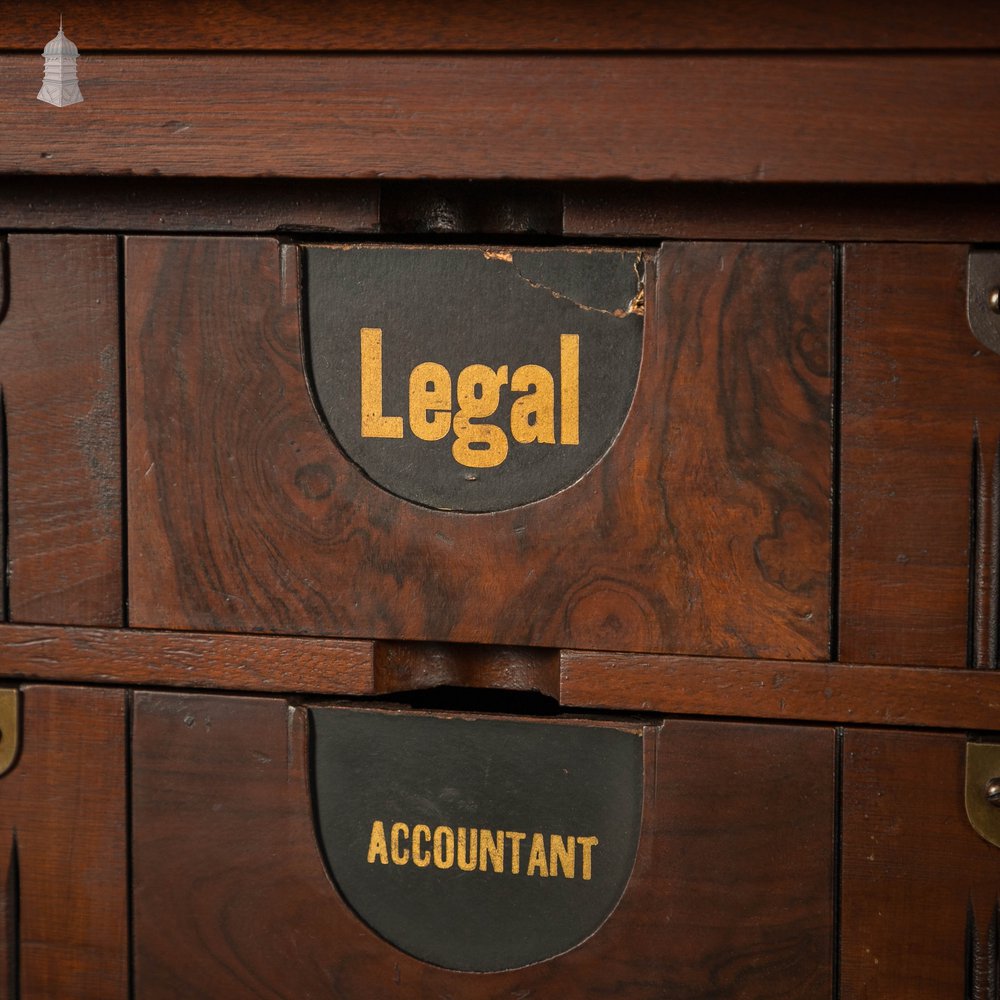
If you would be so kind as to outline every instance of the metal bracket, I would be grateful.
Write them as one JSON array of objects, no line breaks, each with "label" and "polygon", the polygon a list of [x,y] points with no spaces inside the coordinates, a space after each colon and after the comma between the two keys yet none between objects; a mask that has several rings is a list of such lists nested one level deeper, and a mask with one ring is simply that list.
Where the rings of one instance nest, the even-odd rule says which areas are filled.
[{"label": "metal bracket", "polygon": [[10,303],[10,277],[9,244],[6,234],[0,234],[0,324],[5,319]]},{"label": "metal bracket", "polygon": [[0,777],[13,767],[19,751],[20,740],[19,692],[17,688],[0,688]]},{"label": "metal bracket", "polygon": [[1000,847],[1000,745],[995,744],[968,742],[966,750],[965,785],[965,798],[966,812],[971,824],[978,834],[994,846]]},{"label": "metal bracket", "polygon": [[979,342],[992,351],[1000,355],[1000,251],[974,250],[969,253],[967,273],[967,316],[972,332]]}]

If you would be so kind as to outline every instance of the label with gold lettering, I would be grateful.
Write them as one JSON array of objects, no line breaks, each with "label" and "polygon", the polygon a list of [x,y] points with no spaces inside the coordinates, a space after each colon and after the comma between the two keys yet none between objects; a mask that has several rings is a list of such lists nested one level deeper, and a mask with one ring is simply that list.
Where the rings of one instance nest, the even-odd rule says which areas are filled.
[{"label": "label with gold lettering", "polygon": [[364,246],[306,247],[309,361],[316,399],[334,436],[347,455],[377,484],[401,497],[429,507],[470,512],[496,511],[543,499],[575,483],[606,453],[623,425],[635,391],[642,351],[645,254],[638,251],[583,249],[505,249]]},{"label": "label with gold lettering", "polygon": [[314,740],[313,776],[318,829],[332,878],[349,905],[374,930],[406,953],[447,968],[484,972],[521,967],[567,951],[590,936],[613,911],[627,885],[635,859],[641,824],[643,784],[642,726],[581,720],[519,719],[326,706],[311,711]]}]

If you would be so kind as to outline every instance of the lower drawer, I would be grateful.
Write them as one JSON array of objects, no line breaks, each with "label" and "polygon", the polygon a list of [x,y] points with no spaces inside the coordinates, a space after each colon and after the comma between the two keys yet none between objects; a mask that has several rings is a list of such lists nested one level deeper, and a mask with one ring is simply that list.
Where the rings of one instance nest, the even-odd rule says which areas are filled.
[{"label": "lower drawer", "polygon": [[[474,763],[512,811],[524,800],[551,810],[576,809],[565,829],[552,820],[536,858],[529,819],[447,811],[443,803],[466,802],[455,783],[416,789],[414,774],[433,777],[433,740],[410,741],[401,751],[413,759],[395,775],[377,744],[365,745],[357,704],[317,725],[319,711],[284,699],[27,685],[19,690],[19,747],[12,767],[0,777],[0,995],[27,1000],[128,997],[141,997],[380,997],[524,998],[529,996],[735,998],[809,997],[879,1000],[995,997],[998,983],[1000,850],[975,832],[965,811],[967,734],[663,718],[631,720],[509,719],[515,735]],[[390,884],[389,907],[407,924],[412,889],[475,868],[457,919],[493,928],[499,947],[528,932],[530,906],[505,907],[476,888],[483,880],[538,883],[537,899],[560,899],[550,917],[557,950],[500,972],[456,969],[453,949],[427,956],[353,895],[323,825],[361,815],[359,866],[404,879]],[[518,725],[549,735],[564,725],[638,733],[638,809],[632,817],[624,786],[636,777],[621,760],[574,763],[516,738]],[[584,900],[617,833],[636,827],[619,888],[592,928],[581,924],[569,888]],[[324,728],[358,791],[318,787]],[[482,846],[476,859],[466,839],[463,871],[458,839],[477,831],[520,830],[501,859]],[[585,793],[557,803],[543,776],[561,769],[577,772]],[[364,711],[417,722],[430,716],[369,701]],[[132,818],[132,968],[129,956],[128,822]],[[435,921],[455,899],[433,891],[423,899]],[[611,803],[600,828],[587,825],[589,812]],[[386,794],[389,800],[379,840],[373,818]],[[131,697],[131,818],[127,772]],[[520,848],[519,871],[512,871],[512,844]]]},{"label": "lower drawer", "polygon": [[[136,698],[133,766],[136,987],[139,997],[488,997],[831,997],[834,892],[835,732],[830,728],[667,719],[646,724],[642,765],[642,817],[633,866],[621,896],[602,925],[564,953],[512,970],[484,974],[443,968],[394,946],[360,917],[337,889],[317,834],[332,812],[351,810],[351,801],[326,803],[317,823],[310,779],[310,713],[280,699],[145,693]],[[400,807],[423,810],[385,817],[384,844],[365,813],[355,839],[377,876],[394,874],[389,856],[419,850],[427,866],[415,879],[450,876],[447,834],[432,845],[436,827],[460,830],[443,805],[461,803],[467,790],[444,784],[430,795],[402,798]],[[495,906],[497,938],[516,936],[529,913],[507,910],[483,894],[483,906]],[[529,828],[519,870],[487,875],[514,883],[527,881]],[[394,782],[376,760],[357,778],[362,795],[367,781]],[[408,821],[396,844],[389,841],[391,818]],[[510,809],[533,788],[506,787]],[[469,920],[478,919],[475,889],[465,900]],[[528,760],[524,774],[542,774],[545,760]],[[495,787],[511,782],[510,769],[497,768]],[[550,868],[546,892],[567,874]],[[421,839],[412,823],[435,816]],[[599,787],[595,799],[618,792],[613,783]],[[575,873],[579,884],[585,863],[578,848]],[[397,900],[401,910],[410,904],[403,887]],[[483,827],[504,826],[494,815]],[[558,729],[551,719],[533,724]],[[430,750],[414,743],[413,756]]]}]

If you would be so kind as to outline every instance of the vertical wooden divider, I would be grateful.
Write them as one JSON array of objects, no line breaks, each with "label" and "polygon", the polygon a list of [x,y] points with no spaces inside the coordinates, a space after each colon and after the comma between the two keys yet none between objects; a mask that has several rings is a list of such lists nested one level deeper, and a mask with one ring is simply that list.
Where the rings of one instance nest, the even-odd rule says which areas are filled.
[{"label": "vertical wooden divider", "polygon": [[0,375],[6,432],[5,463],[9,619],[26,623],[118,626],[123,623],[121,521],[118,262],[116,237],[104,235],[15,234],[8,238],[9,307],[0,323]]},{"label": "vertical wooden divider", "polygon": [[22,690],[20,755],[13,769],[0,778],[0,997],[19,985],[19,1000],[125,1000],[129,982],[126,784],[126,694],[121,690],[28,685]]},{"label": "vertical wooden divider", "polygon": [[[1000,436],[1000,359],[973,337],[966,316],[966,245],[850,245],[845,250],[844,287],[840,637],[840,658],[846,661],[955,667],[986,666],[972,623],[990,613],[989,589],[973,586],[979,540],[1000,526],[992,525],[994,505],[989,495]],[[996,578],[996,566],[983,575]]]}]

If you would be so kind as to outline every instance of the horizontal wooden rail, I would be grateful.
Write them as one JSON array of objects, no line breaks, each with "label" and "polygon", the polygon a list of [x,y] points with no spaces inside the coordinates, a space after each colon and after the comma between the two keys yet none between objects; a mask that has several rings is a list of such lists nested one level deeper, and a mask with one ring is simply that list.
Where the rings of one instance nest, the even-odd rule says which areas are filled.
[{"label": "horizontal wooden rail", "polygon": [[760,55],[709,56],[584,55],[96,56],[80,60],[79,74],[85,102],[59,109],[36,100],[43,66],[36,55],[0,56],[0,173],[322,178],[603,179],[784,182],[983,183],[1000,181],[1000,132],[994,125],[1000,98],[1000,55],[919,57]]},{"label": "horizontal wooden rail", "polygon": [[[920,667],[566,651],[559,653],[559,699],[565,707],[808,721],[976,730],[1000,730],[1000,672]],[[370,695],[389,690],[407,690],[406,683],[387,683],[384,663],[380,682],[376,677],[378,643],[362,640],[0,624],[0,679],[223,689],[276,693]],[[483,683],[482,672],[455,669],[443,677],[440,670],[412,679],[414,687],[443,683],[454,685]],[[556,692],[549,678],[547,651],[539,650],[537,684],[526,674],[516,686]],[[415,654],[441,661],[434,644],[414,644]],[[512,687],[502,669],[487,686]]]},{"label": "horizontal wooden rail", "polygon": [[1000,729],[1000,672],[958,669],[659,655],[617,654],[564,651],[561,658],[560,699],[567,706],[669,713],[977,730]]},{"label": "horizontal wooden rail", "polygon": [[[84,50],[166,50],[227,49],[320,51],[383,50],[558,50],[839,49],[979,49],[996,42],[989,30],[996,11],[990,0],[912,0],[904,7],[861,0],[842,0],[835,6],[807,5],[798,0],[742,0],[738,5],[722,0],[673,0],[667,5],[640,0],[577,0],[570,6],[562,0],[470,0],[446,5],[437,0],[336,0],[179,0],[136,7],[134,0],[77,0],[66,11],[66,32]],[[5,5],[0,48],[38,50],[55,32],[59,8],[44,4],[16,3]]]},{"label": "horizontal wooden rail", "polygon": [[176,179],[97,177],[61,178],[57,185],[45,176],[6,177],[0,185],[0,230],[21,229],[33,230],[52,229],[122,232],[153,231],[268,233],[281,229],[339,232],[373,232],[379,224],[379,184],[369,181],[332,184],[275,179]]},{"label": "horizontal wooden rail", "polygon": [[[987,243],[995,241],[1000,230],[1000,191],[996,187],[927,185],[896,187],[880,185],[696,184],[571,184],[564,186],[563,235],[597,240],[607,238],[710,240],[811,240],[857,242],[877,241]],[[59,211],[55,192],[48,197],[54,213]],[[43,179],[31,178],[30,183],[43,184]],[[71,199],[67,194],[60,196],[64,204]],[[0,199],[0,212],[7,208]]]},{"label": "horizontal wooden rail", "polygon": [[0,630],[0,678],[242,690],[261,692],[285,692],[360,695],[373,693],[373,642],[361,640],[311,639],[273,636],[19,625],[1,625]]}]

